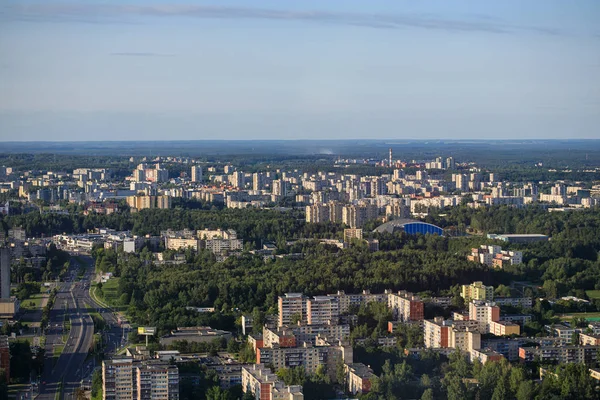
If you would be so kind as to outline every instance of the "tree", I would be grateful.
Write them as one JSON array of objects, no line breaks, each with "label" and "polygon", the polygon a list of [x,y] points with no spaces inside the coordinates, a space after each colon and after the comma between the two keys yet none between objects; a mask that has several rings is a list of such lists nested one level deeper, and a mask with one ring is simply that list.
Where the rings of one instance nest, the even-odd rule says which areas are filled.
[{"label": "tree", "polygon": [[429,388],[424,391],[422,397],[421,395],[421,400],[434,400],[434,394],[432,389],[430,388]]},{"label": "tree", "polygon": [[529,381],[524,381],[520,383],[516,393],[516,396],[517,400],[531,400],[533,397],[534,393],[534,389],[533,382]]},{"label": "tree", "polygon": [[209,400],[229,400],[227,391],[222,390],[219,386],[211,386],[206,393],[206,399]]}]

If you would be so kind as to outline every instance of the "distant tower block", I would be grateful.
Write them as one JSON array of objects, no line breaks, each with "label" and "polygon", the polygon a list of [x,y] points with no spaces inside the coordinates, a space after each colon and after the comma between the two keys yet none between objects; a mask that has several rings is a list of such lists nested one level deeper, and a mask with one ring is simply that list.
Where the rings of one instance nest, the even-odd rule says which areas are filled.
[{"label": "distant tower block", "polygon": [[393,166],[392,165],[392,148],[389,148],[389,167]]}]

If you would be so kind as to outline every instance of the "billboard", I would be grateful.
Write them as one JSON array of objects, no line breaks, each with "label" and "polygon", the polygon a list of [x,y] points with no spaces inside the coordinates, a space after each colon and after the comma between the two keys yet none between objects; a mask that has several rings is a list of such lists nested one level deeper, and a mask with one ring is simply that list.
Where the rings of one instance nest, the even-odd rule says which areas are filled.
[{"label": "billboard", "polygon": [[138,327],[137,330],[138,335],[146,335],[150,336],[155,334],[156,330],[156,328],[154,327]]}]

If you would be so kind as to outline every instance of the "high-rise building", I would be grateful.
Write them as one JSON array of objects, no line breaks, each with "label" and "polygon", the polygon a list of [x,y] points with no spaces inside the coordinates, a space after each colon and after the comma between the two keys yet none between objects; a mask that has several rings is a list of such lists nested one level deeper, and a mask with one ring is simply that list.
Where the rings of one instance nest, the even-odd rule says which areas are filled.
[{"label": "high-rise building", "polygon": [[245,184],[245,177],[243,172],[239,171],[235,171],[232,175],[229,176],[229,183],[236,188],[240,189],[244,188]]},{"label": "high-rise building", "polygon": [[315,296],[312,298],[307,300],[306,307],[307,323],[310,325],[317,325],[330,323],[334,324],[338,324],[340,314],[339,309],[339,305],[337,298],[329,296]]},{"label": "high-rise building", "polygon": [[345,243],[349,243],[354,239],[362,240],[363,238],[363,230],[359,228],[351,228],[347,229],[344,229],[344,241]]},{"label": "high-rise building", "polygon": [[396,293],[388,293],[388,306],[392,311],[395,318],[400,321],[422,321],[424,318],[424,303],[419,297],[405,291],[400,291]]},{"label": "high-rise building", "polygon": [[378,215],[378,208],[376,205],[368,204],[362,205],[348,205],[343,208],[342,215],[342,222],[352,228],[359,228],[363,226],[367,221],[377,219]]},{"label": "high-rise building", "polygon": [[292,324],[293,320],[297,318],[302,321],[307,321],[307,316],[306,299],[304,295],[300,293],[285,293],[284,296],[279,296],[278,301],[279,315],[278,326],[288,325]]},{"label": "high-rise building", "polygon": [[257,172],[252,175],[253,180],[253,190],[255,191],[259,191],[264,189],[264,174],[261,172]]},{"label": "high-rise building", "polygon": [[485,286],[480,280],[469,285],[462,285],[461,290],[461,297],[464,297],[465,302],[469,302],[472,300],[486,300],[490,301],[493,300],[494,294],[494,286]]},{"label": "high-rise building", "polygon": [[102,366],[103,388],[103,400],[179,400],[179,372],[176,366],[163,363],[142,362],[137,361],[130,357],[123,357],[103,361]]},{"label": "high-rise building", "polygon": [[166,195],[159,196],[131,196],[127,197],[127,203],[129,207],[136,210],[157,208],[162,209],[167,209],[171,208],[171,197]]},{"label": "high-rise building", "polygon": [[118,358],[103,361],[102,366],[103,390],[103,400],[130,400],[137,399],[137,386],[134,381],[135,377],[133,369],[133,358]]},{"label": "high-rise building", "polygon": [[192,182],[202,182],[203,178],[203,174],[202,167],[198,165],[195,165],[191,167],[191,178]]},{"label": "high-rise building", "polygon": [[280,180],[275,180],[273,181],[272,192],[274,195],[281,196],[287,196],[288,188],[288,182],[283,180],[284,179],[278,179]]},{"label": "high-rise building", "polygon": [[322,223],[329,222],[330,218],[328,205],[324,204],[315,204],[306,206],[306,223]]},{"label": "high-rise building", "polygon": [[245,393],[250,393],[258,400],[303,400],[302,386],[297,385],[287,386],[274,374],[265,366],[260,364],[242,366],[242,391]]}]

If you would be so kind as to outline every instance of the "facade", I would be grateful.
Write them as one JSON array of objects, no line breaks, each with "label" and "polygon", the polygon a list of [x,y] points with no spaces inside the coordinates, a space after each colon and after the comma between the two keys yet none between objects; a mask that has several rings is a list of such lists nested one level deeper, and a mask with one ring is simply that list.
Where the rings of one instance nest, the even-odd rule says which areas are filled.
[{"label": "facade", "polygon": [[148,196],[145,195],[141,196],[131,196],[127,197],[127,203],[130,208],[138,210],[145,209],[152,209],[156,208],[161,209],[167,209],[171,208],[171,197],[166,195],[154,196]]},{"label": "facade", "polygon": [[465,302],[469,302],[472,300],[493,300],[494,296],[494,290],[493,286],[485,286],[480,280],[469,285],[462,285],[461,290],[461,297],[464,297]]},{"label": "facade", "polygon": [[404,291],[400,291],[396,293],[388,293],[387,299],[388,301],[388,307],[392,310],[394,318],[400,321],[422,321],[424,318],[424,302],[418,297],[409,292]]},{"label": "facade", "polygon": [[302,321],[306,321],[307,310],[306,307],[306,299],[304,295],[300,293],[287,293],[283,296],[279,296],[278,301],[279,315],[278,326],[290,325],[294,322],[293,319],[297,318]]},{"label": "facade", "polygon": [[192,238],[187,238],[165,237],[165,248],[169,250],[177,250],[191,248],[195,251],[198,251],[200,248],[200,240]]},{"label": "facade", "polygon": [[352,228],[360,228],[368,221],[372,220],[377,219],[379,212],[377,205],[367,204],[362,204],[360,205],[347,205],[343,207],[342,212],[342,222]]},{"label": "facade", "polygon": [[339,304],[336,298],[328,296],[316,296],[306,301],[306,309],[307,323],[310,325],[321,325],[329,323],[338,324],[340,313],[339,308]]},{"label": "facade", "polygon": [[179,374],[176,366],[168,365],[158,365],[146,364],[135,367],[137,386],[138,400],[179,400]]},{"label": "facade", "polygon": [[202,167],[197,165],[191,167],[191,181],[194,182],[202,182],[203,178],[203,174]]},{"label": "facade", "polygon": [[256,400],[303,400],[302,386],[285,386],[276,375],[272,373],[268,368],[260,364],[244,365],[241,367],[242,377],[242,391],[245,393],[251,393]]},{"label": "facade", "polygon": [[363,230],[358,228],[351,228],[347,229],[344,229],[344,241],[345,243],[349,243],[354,239],[362,240],[363,238]]},{"label": "facade", "polygon": [[137,385],[135,381],[135,375],[133,369],[133,358],[115,358],[115,359],[103,361],[102,366],[103,388],[103,400],[130,400],[137,399]]},{"label": "facade", "polygon": [[592,334],[580,333],[579,336],[579,343],[583,346],[600,346],[600,335],[598,334]]},{"label": "facade", "polygon": [[531,361],[538,360],[543,363],[546,362],[573,363],[594,364],[598,359],[598,353],[600,349],[600,346],[541,346],[539,347],[523,347],[519,348],[519,358],[523,361]]},{"label": "facade", "polygon": [[103,361],[102,366],[103,390],[103,400],[179,400],[179,373],[177,367],[168,364],[136,361],[131,357],[123,357]]},{"label": "facade", "polygon": [[502,306],[507,305],[517,307],[522,307],[526,309],[532,308],[533,304],[532,298],[528,297],[494,297],[494,301],[498,306]]},{"label": "facade", "polygon": [[354,395],[368,393],[371,389],[373,379],[375,375],[369,367],[361,363],[354,363],[350,364],[344,364],[344,370],[346,375],[347,391]]}]

